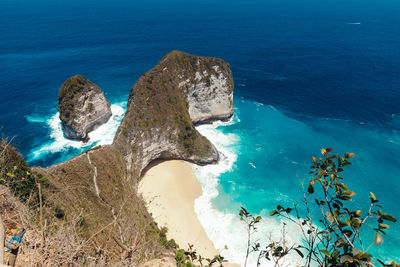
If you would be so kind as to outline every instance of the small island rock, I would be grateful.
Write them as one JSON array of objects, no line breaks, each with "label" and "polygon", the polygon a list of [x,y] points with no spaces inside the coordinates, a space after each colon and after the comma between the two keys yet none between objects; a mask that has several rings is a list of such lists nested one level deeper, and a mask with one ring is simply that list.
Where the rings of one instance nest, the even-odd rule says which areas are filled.
[{"label": "small island rock", "polygon": [[64,82],[60,89],[58,98],[59,102],[58,108],[64,134],[67,138],[71,139],[80,140],[86,142],[89,140],[88,133],[94,130],[101,125],[108,121],[112,114],[110,104],[106,99],[102,90],[95,84],[90,81],[85,77],[80,75],[75,75]]}]

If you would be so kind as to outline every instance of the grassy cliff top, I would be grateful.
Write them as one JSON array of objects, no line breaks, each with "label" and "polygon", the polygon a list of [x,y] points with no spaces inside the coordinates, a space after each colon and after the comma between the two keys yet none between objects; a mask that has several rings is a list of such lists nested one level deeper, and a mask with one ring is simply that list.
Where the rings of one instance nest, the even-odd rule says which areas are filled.
[{"label": "grassy cliff top", "polygon": [[73,98],[74,95],[82,90],[87,84],[91,83],[85,76],[77,75],[76,75],[67,79],[62,85],[60,89],[58,97],[59,101],[60,101],[66,97],[69,98]]},{"label": "grassy cliff top", "polygon": [[75,75],[67,79],[62,85],[59,91],[58,97],[59,103],[58,109],[60,113],[60,118],[62,121],[66,121],[71,118],[74,111],[74,106],[76,105],[80,95],[85,93],[89,88],[92,88],[101,92],[101,89],[95,84],[89,80],[84,76],[79,75]]}]

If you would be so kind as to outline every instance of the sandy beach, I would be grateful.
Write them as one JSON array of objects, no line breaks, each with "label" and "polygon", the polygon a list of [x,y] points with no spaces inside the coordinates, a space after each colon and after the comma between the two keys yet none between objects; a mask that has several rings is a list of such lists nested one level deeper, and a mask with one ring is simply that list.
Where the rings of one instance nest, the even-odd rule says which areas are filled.
[{"label": "sandy beach", "polygon": [[139,184],[139,192],[147,203],[148,209],[151,214],[160,227],[164,226],[168,228],[167,237],[174,239],[181,248],[187,249],[189,244],[193,244],[197,252],[204,257],[212,257],[219,253],[207,236],[203,228],[200,223],[194,210],[194,200],[199,197],[202,193],[201,185],[194,176],[192,166],[188,162],[173,160],[175,161],[167,161],[156,164],[147,171]]}]

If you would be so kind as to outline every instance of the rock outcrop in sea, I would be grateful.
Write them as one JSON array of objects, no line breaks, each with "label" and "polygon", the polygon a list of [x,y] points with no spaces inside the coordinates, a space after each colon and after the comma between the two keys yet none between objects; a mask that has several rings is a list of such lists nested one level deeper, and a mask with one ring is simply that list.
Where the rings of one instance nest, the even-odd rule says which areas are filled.
[{"label": "rock outcrop in sea", "polygon": [[181,159],[193,162],[197,164],[208,164],[217,162],[219,156],[217,151],[213,145],[194,128],[196,124],[229,119],[234,113],[232,100],[233,90],[233,78],[228,64],[221,59],[197,56],[178,51],[172,51],[163,58],[157,65],[140,77],[130,92],[126,113],[115,137],[113,145],[119,149],[127,162],[128,169],[134,171],[139,176],[145,167],[152,161],[156,159]]},{"label": "rock outcrop in sea", "polygon": [[110,104],[106,99],[102,90],[95,84],[90,81],[85,77],[80,75],[75,75],[64,82],[60,89],[58,98],[59,102],[58,108],[64,133],[67,138],[79,140],[86,142],[89,140],[88,133],[92,131],[109,120],[112,115]]}]

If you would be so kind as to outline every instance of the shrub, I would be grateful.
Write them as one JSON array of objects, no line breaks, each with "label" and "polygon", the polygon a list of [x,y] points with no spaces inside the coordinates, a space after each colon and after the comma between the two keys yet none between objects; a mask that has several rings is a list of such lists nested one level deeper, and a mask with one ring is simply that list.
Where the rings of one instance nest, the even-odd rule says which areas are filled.
[{"label": "shrub", "polygon": [[[270,212],[270,216],[277,216],[287,219],[298,226],[304,242],[294,250],[305,259],[305,266],[317,265],[322,266],[373,266],[373,255],[368,252],[372,245],[380,245],[383,241],[383,236],[390,227],[386,222],[396,222],[396,218],[381,210],[383,209],[375,195],[371,192],[369,197],[370,201],[368,212],[356,209],[354,211],[349,203],[357,193],[348,188],[341,174],[346,166],[352,165],[350,159],[356,155],[352,153],[345,153],[343,157],[338,154],[331,155],[332,148],[321,150],[322,156],[318,159],[312,156],[311,177],[306,191],[302,182],[304,197],[303,203],[306,209],[306,214],[300,215],[296,205],[290,208],[285,208],[280,205],[274,210]],[[374,235],[374,241],[370,244],[364,244],[360,229],[369,226]],[[372,233],[363,231],[363,235]],[[314,199],[310,200],[312,195],[316,195]],[[381,264],[386,266],[383,262],[378,259]],[[314,191],[319,190],[318,195]],[[314,216],[319,213],[319,217]]]},{"label": "shrub", "polygon": [[37,186],[36,186],[38,182],[44,185],[48,185],[49,183],[48,179],[44,177],[40,174],[34,173],[29,166],[22,157],[16,150],[14,147],[10,146],[7,142],[2,140],[0,143],[0,183],[10,188],[12,193],[26,203],[30,199],[30,204],[34,204],[38,202],[37,195]]}]

